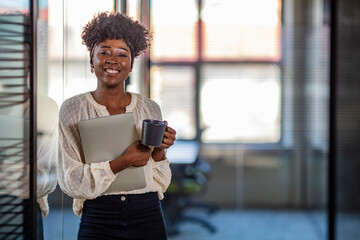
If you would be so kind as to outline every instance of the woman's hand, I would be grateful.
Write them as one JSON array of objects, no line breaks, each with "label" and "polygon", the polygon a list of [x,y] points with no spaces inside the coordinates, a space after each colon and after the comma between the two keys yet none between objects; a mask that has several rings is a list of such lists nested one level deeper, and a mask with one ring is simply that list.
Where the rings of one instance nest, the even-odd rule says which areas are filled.
[{"label": "woman's hand", "polygon": [[161,147],[158,148],[166,149],[170,147],[174,144],[174,142],[176,139],[176,131],[172,128],[168,126],[168,122],[167,121],[163,121],[165,122],[167,126],[164,134],[164,138]]},{"label": "woman's hand", "polygon": [[124,154],[117,158],[111,161],[110,162],[110,167],[114,174],[115,174],[128,167],[132,166],[139,167],[144,166],[148,163],[150,156],[150,148],[144,145],[142,145],[140,141],[136,141],[128,147]]},{"label": "woman's hand", "polygon": [[165,122],[167,126],[165,131],[164,136],[162,143],[163,144],[159,147],[155,147],[153,152],[152,153],[152,158],[156,161],[160,161],[165,159],[166,157],[165,149],[167,149],[173,145],[175,140],[176,140],[176,131],[172,128],[168,126],[168,122],[167,121],[163,121]]},{"label": "woman's hand", "polygon": [[128,158],[131,160],[131,166],[139,167],[141,166],[145,166],[147,163],[150,157],[150,149],[149,147],[142,144],[141,143],[140,141],[137,141],[130,145],[124,154]]}]

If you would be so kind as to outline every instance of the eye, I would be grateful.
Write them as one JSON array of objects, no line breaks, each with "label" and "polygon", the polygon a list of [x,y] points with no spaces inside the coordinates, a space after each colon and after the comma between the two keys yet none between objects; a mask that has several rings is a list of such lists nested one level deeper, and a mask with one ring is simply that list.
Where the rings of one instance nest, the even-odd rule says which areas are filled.
[{"label": "eye", "polygon": [[109,53],[104,51],[99,53],[101,55],[109,55]]},{"label": "eye", "polygon": [[125,54],[119,54],[116,56],[121,57],[127,57],[127,55]]}]

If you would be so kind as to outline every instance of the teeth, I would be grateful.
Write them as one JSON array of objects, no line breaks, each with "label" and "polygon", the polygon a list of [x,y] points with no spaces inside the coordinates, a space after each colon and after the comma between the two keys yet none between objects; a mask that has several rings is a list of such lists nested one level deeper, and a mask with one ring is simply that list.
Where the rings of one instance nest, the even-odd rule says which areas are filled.
[{"label": "teeth", "polygon": [[113,69],[106,69],[106,72],[111,73],[117,73],[120,71]]}]

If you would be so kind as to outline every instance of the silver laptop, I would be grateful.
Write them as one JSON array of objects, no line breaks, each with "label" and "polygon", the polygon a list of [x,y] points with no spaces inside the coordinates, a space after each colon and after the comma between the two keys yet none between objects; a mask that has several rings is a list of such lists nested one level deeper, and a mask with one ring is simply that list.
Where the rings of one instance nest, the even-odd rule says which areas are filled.
[{"label": "silver laptop", "polygon": [[[86,163],[94,163],[112,160],[122,155],[128,147],[130,145],[139,139],[136,130],[133,113],[124,113],[121,114],[85,120],[80,121],[78,125]],[[144,188],[146,187],[146,181],[143,167],[130,167],[123,170],[118,173],[116,179],[105,192],[105,194],[110,193],[114,193],[122,191],[127,191]]]}]

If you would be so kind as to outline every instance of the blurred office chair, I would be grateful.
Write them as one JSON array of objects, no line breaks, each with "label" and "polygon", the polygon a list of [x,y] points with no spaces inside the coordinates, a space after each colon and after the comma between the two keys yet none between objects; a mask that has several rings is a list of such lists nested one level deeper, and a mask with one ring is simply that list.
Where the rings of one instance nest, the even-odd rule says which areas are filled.
[{"label": "blurred office chair", "polygon": [[195,197],[201,195],[206,191],[207,183],[207,179],[211,171],[211,168],[209,164],[199,159],[199,144],[194,141],[176,141],[173,147],[168,150],[167,156],[170,161],[170,165],[172,172],[172,180],[168,189],[165,194],[163,202],[165,219],[167,224],[168,234],[173,235],[179,233],[179,224],[183,222],[190,222],[200,224],[212,233],[216,232],[216,228],[206,219],[190,213],[188,210],[202,210],[209,214],[214,213],[217,209],[217,207],[208,203],[196,199]]}]

